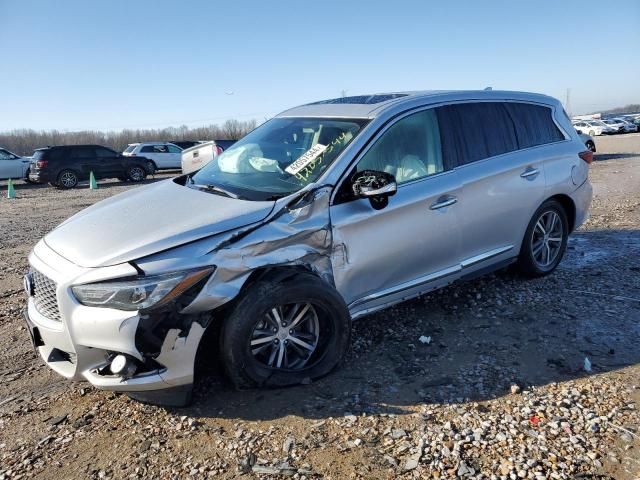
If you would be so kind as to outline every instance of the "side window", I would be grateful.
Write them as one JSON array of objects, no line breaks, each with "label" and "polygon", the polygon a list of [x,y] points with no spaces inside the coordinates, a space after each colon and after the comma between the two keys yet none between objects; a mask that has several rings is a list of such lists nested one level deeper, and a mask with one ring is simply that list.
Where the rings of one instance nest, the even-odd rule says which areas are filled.
[{"label": "side window", "polygon": [[174,145],[168,145],[166,146],[167,148],[169,153],[181,153],[182,151],[181,149]]},{"label": "side window", "polygon": [[95,157],[95,156],[92,149],[86,148],[73,148],[71,151],[70,157],[75,159],[82,158],[91,158]]},{"label": "side window", "polygon": [[153,147],[153,152],[156,153],[168,153],[168,149],[166,145],[156,145],[154,146]]},{"label": "side window", "polygon": [[14,158],[13,155],[8,152],[4,150],[0,149],[0,160],[9,160]]},{"label": "side window", "polygon": [[503,103],[507,111],[512,119],[514,124],[519,146],[521,149],[564,140],[564,136],[553,121],[551,108],[545,106],[512,102]]},{"label": "side window", "polygon": [[148,146],[143,146],[140,151],[142,153],[155,153],[154,146],[151,146],[147,145]]},{"label": "side window", "polygon": [[95,153],[98,158],[110,158],[115,156],[115,153],[105,148],[95,148]]},{"label": "side window", "polygon": [[441,132],[443,156],[446,164],[457,166],[467,164],[487,158],[517,150],[518,146],[514,125],[503,104],[499,102],[478,102],[447,105],[436,109]]},{"label": "side window", "polygon": [[441,149],[440,134],[438,121],[435,111],[431,109],[410,115],[398,121],[385,132],[358,162],[356,171],[370,170],[383,171],[394,175],[399,184],[444,171]]}]

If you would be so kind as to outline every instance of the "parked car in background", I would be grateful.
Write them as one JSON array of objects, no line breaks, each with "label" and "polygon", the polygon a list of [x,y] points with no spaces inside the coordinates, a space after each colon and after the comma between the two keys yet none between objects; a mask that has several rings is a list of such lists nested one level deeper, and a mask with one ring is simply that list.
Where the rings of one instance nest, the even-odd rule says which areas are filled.
[{"label": "parked car in background", "polygon": [[637,132],[639,127],[627,119],[617,117],[619,118],[617,118],[610,119],[620,124],[622,124],[624,133],[630,133]]},{"label": "parked car in background", "polygon": [[79,182],[90,178],[90,172],[93,172],[96,179],[103,178],[115,178],[137,182],[144,180],[147,174],[143,160],[135,158],[127,157],[106,147],[95,145],[74,145],[70,146],[56,146],[37,149],[32,157],[29,176],[30,181],[37,183],[48,183],[59,188],[66,189],[76,187]]},{"label": "parked car in background", "polygon": [[579,135],[581,139],[585,145],[590,151],[595,153],[596,152],[596,148],[594,138],[589,135],[582,133],[578,132]]},{"label": "parked car in background", "polygon": [[574,128],[580,133],[585,133],[591,136],[597,136],[607,134],[612,134],[616,133],[616,129],[598,120],[581,120],[573,123]]},{"label": "parked car in background", "polygon": [[614,119],[603,119],[602,122],[615,130],[615,133],[625,133],[625,127],[624,123]]},{"label": "parked car in background", "polygon": [[122,154],[130,157],[144,157],[146,167],[148,174],[153,174],[156,170],[169,169],[177,169],[181,168],[181,159],[182,149],[176,145],[166,142],[147,142],[143,143],[135,143],[128,146]]},{"label": "parked car in background", "polygon": [[[536,94],[496,91],[439,91],[367,95],[327,100],[292,108],[259,126],[196,173],[165,180],[99,202],[61,224],[36,245],[29,257],[30,271],[24,281],[28,294],[26,318],[36,350],[51,368],[68,379],[89,381],[98,388],[121,391],[147,402],[182,406],[190,401],[196,363],[205,361],[197,352],[215,351],[230,380],[239,388],[296,386],[326,375],[342,362],[350,343],[352,320],[456,282],[494,271],[513,263],[528,277],[551,275],[564,256],[569,235],[586,220],[593,192],[588,176],[592,156],[572,127],[559,100]],[[393,328],[404,328],[399,318]]]},{"label": "parked car in background", "polygon": [[236,143],[236,140],[215,140],[216,145],[220,147],[221,147],[222,151],[224,151],[231,147],[232,145]]},{"label": "parked car in background", "polygon": [[30,164],[30,158],[26,157],[21,157],[5,149],[0,148],[0,179],[23,179],[28,181],[28,176]]},{"label": "parked car in background", "polygon": [[201,141],[191,141],[187,140],[175,141],[173,140],[168,143],[174,144],[184,150],[185,149],[189,148],[203,142]]},{"label": "parked car in background", "polygon": [[190,148],[183,150],[182,155],[181,167],[183,174],[190,173],[201,168],[208,163],[214,158],[232,146],[237,141],[233,140],[217,140],[209,142],[202,142]]},{"label": "parked car in background", "polygon": [[206,142],[200,143],[190,148],[183,150],[181,161],[181,169],[183,174],[188,174],[200,169],[223,151],[222,147],[217,145],[216,141]]}]

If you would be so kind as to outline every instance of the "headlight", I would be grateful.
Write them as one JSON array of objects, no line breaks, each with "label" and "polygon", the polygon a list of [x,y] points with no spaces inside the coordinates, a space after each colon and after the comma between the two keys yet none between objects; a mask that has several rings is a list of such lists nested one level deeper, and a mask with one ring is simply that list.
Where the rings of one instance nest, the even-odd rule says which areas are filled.
[{"label": "headlight", "polygon": [[138,310],[160,305],[166,303],[175,298],[212,272],[214,268],[184,271],[152,276],[140,276],[129,280],[104,282],[74,286],[71,291],[80,303],[87,306],[110,308],[125,310]]}]

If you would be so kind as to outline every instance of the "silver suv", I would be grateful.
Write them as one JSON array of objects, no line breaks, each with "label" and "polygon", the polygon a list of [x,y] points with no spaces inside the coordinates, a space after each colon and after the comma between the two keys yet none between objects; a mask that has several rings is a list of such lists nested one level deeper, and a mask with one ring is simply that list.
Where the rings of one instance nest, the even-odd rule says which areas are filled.
[{"label": "silver suv", "polygon": [[563,258],[568,235],[586,219],[592,195],[587,171],[592,158],[557,100],[537,94],[493,91],[441,92],[388,93],[323,101],[287,110],[247,135],[198,172],[140,187],[95,204],[61,224],[36,245],[29,258],[31,269],[24,282],[29,298],[26,318],[35,344],[46,364],[68,379],[87,380],[99,388],[123,391],[143,401],[181,405],[190,399],[197,353],[219,347],[219,357],[233,383],[239,387],[293,385],[326,375],[340,363],[350,343],[351,320],[463,279],[516,263],[527,276],[550,274]]}]

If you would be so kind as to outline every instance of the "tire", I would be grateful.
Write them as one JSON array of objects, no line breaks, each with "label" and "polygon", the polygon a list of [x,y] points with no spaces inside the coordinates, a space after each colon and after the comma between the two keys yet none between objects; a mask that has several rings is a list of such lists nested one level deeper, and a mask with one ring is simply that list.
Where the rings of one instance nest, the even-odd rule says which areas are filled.
[{"label": "tire", "polygon": [[133,182],[141,182],[146,178],[147,174],[146,170],[142,166],[130,166],[127,170],[127,178]]},{"label": "tire", "polygon": [[590,131],[589,132],[589,136],[595,136],[595,132],[592,130]]},{"label": "tire", "polygon": [[[562,259],[566,248],[569,230],[567,215],[562,205],[554,200],[548,200],[537,209],[530,222],[525,233],[518,261],[518,266],[521,272],[530,277],[538,277],[547,275],[553,272]],[[545,233],[550,230],[549,234]]]},{"label": "tire", "polygon": [[157,168],[155,164],[152,160],[148,160],[145,164],[145,167],[147,174],[153,176],[157,170]]},{"label": "tire", "polygon": [[28,168],[25,173],[25,175],[23,179],[27,184],[32,184],[33,182],[29,179],[30,169],[31,168]]},{"label": "tire", "polygon": [[79,181],[77,173],[73,170],[65,169],[60,172],[55,183],[55,186],[62,189],[68,189],[75,188],[78,184]]},{"label": "tire", "polygon": [[[296,385],[325,376],[340,364],[348,349],[350,341],[351,319],[344,301],[335,289],[312,274],[300,273],[280,281],[261,280],[251,286],[225,318],[220,335],[220,354],[226,373],[235,386],[240,389],[260,386],[277,387]],[[287,322],[297,323],[297,327],[291,330]],[[301,340],[306,347],[299,346]],[[254,346],[253,353],[251,347],[252,342]]]},{"label": "tire", "polygon": [[595,153],[596,151],[595,143],[592,141],[587,141],[585,145],[590,151]]}]

